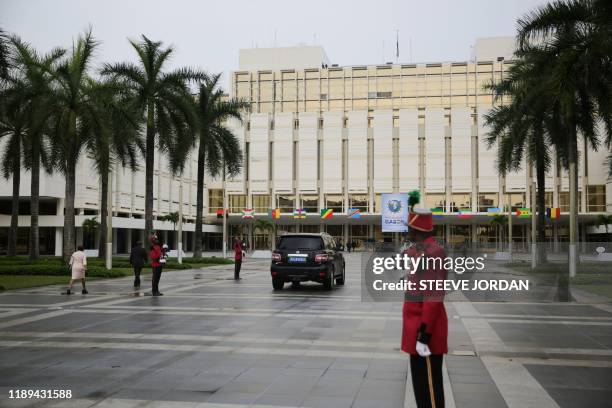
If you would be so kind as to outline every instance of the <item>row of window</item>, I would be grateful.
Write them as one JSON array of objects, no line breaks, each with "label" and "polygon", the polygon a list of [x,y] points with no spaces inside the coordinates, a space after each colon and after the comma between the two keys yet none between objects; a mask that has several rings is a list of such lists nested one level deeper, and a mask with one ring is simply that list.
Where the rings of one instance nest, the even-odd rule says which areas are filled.
[{"label": "row of window", "polygon": [[[280,209],[282,213],[290,214],[297,208],[301,208],[308,213],[318,213],[321,209],[319,205],[319,197],[315,195],[277,195],[273,204],[270,195],[252,195],[252,208],[255,213],[266,213],[273,208]],[[430,209],[437,208],[444,212],[452,213],[472,209],[472,198],[470,193],[455,193],[450,196],[452,201],[447,204],[444,194],[426,194],[424,198],[425,207]],[[339,213],[345,213],[349,208],[358,209],[363,212],[369,212],[369,196],[362,194],[352,194],[348,196],[348,206],[345,206],[344,197],[339,194],[325,194],[323,198],[324,208],[330,208]],[[590,185],[587,189],[587,195],[586,212],[606,212],[605,185]],[[499,193],[478,193],[477,212],[487,212],[488,208],[495,208],[500,206]],[[246,209],[248,201],[246,195],[228,195],[228,206],[230,213],[239,213]],[[223,193],[221,189],[209,189],[209,206],[210,212],[214,212],[218,208],[223,208]],[[513,210],[526,206],[526,193],[511,193],[504,196],[504,200],[509,200]],[[562,212],[569,212],[569,192],[559,192],[559,207]],[[381,194],[375,194],[373,203],[374,213],[381,213]],[[545,207],[553,207],[553,192],[545,192]],[[579,204],[582,197],[578,197]]]}]

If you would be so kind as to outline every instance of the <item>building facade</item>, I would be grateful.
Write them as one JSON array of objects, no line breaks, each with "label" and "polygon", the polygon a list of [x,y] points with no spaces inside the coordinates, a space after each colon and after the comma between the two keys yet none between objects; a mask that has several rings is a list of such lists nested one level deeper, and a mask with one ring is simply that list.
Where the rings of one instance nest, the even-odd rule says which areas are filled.
[{"label": "building facade", "polygon": [[[497,102],[484,85],[503,78],[512,62],[512,39],[500,38],[477,41],[474,61],[421,64],[386,63],[379,65],[340,66],[329,64],[324,52],[312,53],[311,61],[300,61],[300,68],[283,65],[289,59],[280,57],[283,53],[296,54],[296,47],[241,51],[241,61],[248,60],[245,68],[232,73],[231,95],[249,101],[252,107],[242,123],[235,121],[230,124],[244,146],[245,160],[242,174],[225,181],[229,213],[230,235],[248,236],[255,248],[267,245],[267,233],[253,229],[252,220],[241,219],[241,211],[253,208],[256,218],[268,218],[269,209],[280,209],[282,218],[274,220],[279,231],[328,232],[340,241],[362,244],[391,238],[380,231],[381,194],[419,189],[422,193],[421,206],[440,209],[445,215],[436,220],[438,236],[452,243],[494,243],[498,237],[486,212],[493,207],[511,208],[532,207],[532,171],[525,165],[520,171],[501,177],[496,170],[496,146],[487,147],[485,140],[488,131],[483,118]],[[592,226],[597,214],[612,211],[612,189],[604,165],[606,151],[594,152],[581,143],[579,184],[580,224],[583,239],[595,239],[603,229]],[[569,208],[568,174],[555,162],[546,178],[546,206],[561,208],[562,216],[547,227],[547,239],[555,242],[567,240],[567,212]],[[216,180],[209,184],[208,209],[213,223],[212,211],[223,207],[223,182]],[[529,219],[516,219],[513,228],[515,247],[529,243]],[[333,219],[320,220],[319,213],[322,208],[334,209]],[[360,209],[360,219],[348,218],[347,209]],[[304,209],[306,218],[293,218],[294,209]]]},{"label": "building facade", "polygon": [[[484,141],[487,131],[483,118],[494,104],[493,95],[482,87],[503,77],[512,62],[513,42],[511,38],[487,38],[476,42],[472,61],[419,64],[386,63],[378,65],[339,66],[331,64],[323,48],[315,46],[240,50],[240,68],[231,74],[231,95],[251,102],[251,109],[242,122],[233,120],[228,124],[241,141],[245,156],[242,172],[229,180],[205,175],[204,249],[219,250],[222,246],[222,221],[216,213],[225,207],[228,212],[228,237],[244,236],[253,248],[269,247],[269,233],[254,228],[254,220],[241,218],[243,210],[252,209],[256,217],[277,223],[277,232],[328,232],[343,243],[352,242],[360,246],[394,238],[380,231],[381,194],[419,189],[422,193],[421,206],[439,209],[444,215],[436,220],[436,234],[448,243],[492,245],[500,239],[486,214],[491,207],[513,208],[532,207],[530,170],[525,165],[521,171],[500,178],[496,170],[496,147],[489,148]],[[154,181],[154,227],[173,248],[177,241],[175,226],[162,218],[181,206],[186,222],[183,226],[183,245],[188,252],[193,246],[197,163],[194,155],[188,159],[182,176],[170,174],[165,156],[156,154]],[[126,253],[137,240],[144,240],[144,164],[137,171],[116,167],[111,176],[113,243],[115,253]],[[604,151],[593,152],[580,143],[579,222],[583,241],[604,238],[605,228],[592,225],[598,214],[612,211],[612,186],[606,175]],[[64,180],[62,176],[41,174],[41,253],[61,254],[64,204]],[[96,249],[100,234],[83,232],[83,220],[100,216],[100,180],[86,155],[78,163],[76,197],[77,243]],[[562,216],[547,226],[547,238],[551,243],[568,240],[567,215],[569,199],[568,173],[555,162],[546,177],[546,206],[561,208]],[[29,217],[30,174],[24,170],[21,174],[19,251],[27,252]],[[5,252],[10,221],[12,181],[0,179],[0,253]],[[530,220],[516,218],[512,229],[515,248],[528,245]],[[319,214],[324,207],[335,211],[332,219],[321,220]],[[360,209],[361,218],[348,218],[348,209]],[[281,210],[278,220],[268,216],[270,209]],[[305,217],[292,217],[297,208],[306,213]],[[470,217],[460,216],[459,211],[471,211]],[[179,203],[181,184],[184,195]]]}]

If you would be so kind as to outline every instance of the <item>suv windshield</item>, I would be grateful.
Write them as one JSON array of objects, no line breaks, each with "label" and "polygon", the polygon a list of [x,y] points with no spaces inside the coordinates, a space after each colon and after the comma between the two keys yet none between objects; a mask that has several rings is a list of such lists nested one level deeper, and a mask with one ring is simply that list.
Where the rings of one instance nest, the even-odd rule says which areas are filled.
[{"label": "suv windshield", "polygon": [[323,240],[319,237],[297,236],[289,236],[287,237],[282,237],[279,244],[278,249],[285,250],[296,250],[300,249],[305,250],[318,250],[323,249]]}]

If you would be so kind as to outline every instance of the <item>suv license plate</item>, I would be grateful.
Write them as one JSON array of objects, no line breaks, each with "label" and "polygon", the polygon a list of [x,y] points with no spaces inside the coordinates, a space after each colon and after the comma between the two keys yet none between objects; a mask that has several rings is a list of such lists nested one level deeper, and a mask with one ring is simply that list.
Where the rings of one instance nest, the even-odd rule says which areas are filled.
[{"label": "suv license plate", "polygon": [[306,258],[304,257],[289,257],[289,262],[298,263],[304,263],[306,262]]}]

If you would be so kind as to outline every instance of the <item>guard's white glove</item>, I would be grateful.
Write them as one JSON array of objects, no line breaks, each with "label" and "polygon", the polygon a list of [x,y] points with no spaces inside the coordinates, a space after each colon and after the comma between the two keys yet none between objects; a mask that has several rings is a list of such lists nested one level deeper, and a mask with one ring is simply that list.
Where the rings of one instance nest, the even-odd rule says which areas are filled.
[{"label": "guard's white glove", "polygon": [[427,357],[431,355],[431,352],[427,344],[417,341],[416,344],[416,352],[422,357]]}]

